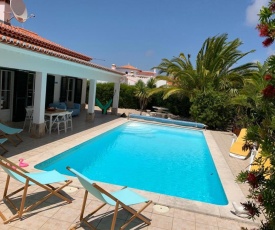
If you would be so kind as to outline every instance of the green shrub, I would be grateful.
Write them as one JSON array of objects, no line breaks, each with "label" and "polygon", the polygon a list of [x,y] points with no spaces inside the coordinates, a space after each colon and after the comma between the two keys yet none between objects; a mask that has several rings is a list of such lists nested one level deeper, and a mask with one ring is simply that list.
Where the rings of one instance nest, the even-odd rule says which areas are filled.
[{"label": "green shrub", "polygon": [[137,97],[135,97],[135,87],[130,85],[122,84],[121,83],[120,90],[119,107],[121,108],[138,109],[139,107],[139,101]]},{"label": "green shrub", "polygon": [[107,103],[109,100],[113,98],[114,88],[114,83],[97,83],[96,90],[96,98],[103,104]]},{"label": "green shrub", "polygon": [[[157,106],[164,107],[168,108],[170,112],[176,115],[179,115],[183,117],[189,117],[190,102],[187,97],[181,98],[176,95],[173,95],[167,99],[163,101],[162,93],[152,94],[146,108],[147,109],[153,110],[152,106]],[[135,109],[139,109],[139,99],[135,95],[135,86],[124,84],[120,84],[120,88],[119,107],[122,108]],[[96,94],[96,98],[98,98],[103,104],[108,102],[113,97],[114,87],[114,83],[97,83]],[[89,84],[87,84],[87,93],[89,89]]]},{"label": "green shrub", "polygon": [[231,120],[233,115],[232,116],[233,111],[229,103],[229,98],[226,93],[217,92],[211,91],[206,92],[202,92],[196,95],[196,97],[192,99],[192,104],[190,110],[191,117],[196,121],[206,124],[210,129],[221,130],[225,130]]}]

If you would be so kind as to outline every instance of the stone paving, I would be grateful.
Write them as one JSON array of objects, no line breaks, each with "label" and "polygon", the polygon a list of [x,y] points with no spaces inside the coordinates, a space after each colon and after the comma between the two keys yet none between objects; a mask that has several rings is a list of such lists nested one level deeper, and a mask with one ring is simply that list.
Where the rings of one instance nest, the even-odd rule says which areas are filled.
[{"label": "stone paving", "polygon": [[[235,200],[242,201],[247,194],[247,185],[239,184],[234,183],[234,178],[240,171],[245,169],[249,163],[249,159],[244,161],[229,157],[228,152],[232,139],[232,134],[228,132],[206,131],[205,136],[230,203],[226,207],[222,207],[215,205],[204,204],[198,202],[166,196],[159,194],[137,190],[135,191],[154,201],[143,213],[148,218],[152,220],[150,226],[145,226],[137,220],[130,224],[126,229],[169,230],[200,230],[207,229],[211,230],[240,229],[244,227],[252,229],[258,226],[259,220],[254,223],[250,220],[238,217],[231,213],[233,209],[230,202]],[[18,162],[19,158],[24,158],[30,164],[27,168],[28,171],[36,171],[34,165],[60,153],[108,130],[127,121],[127,119],[112,115],[103,115],[97,109],[95,121],[91,123],[85,122],[85,111],[78,117],[73,118],[74,130],[59,134],[53,133],[40,139],[32,139],[26,129],[21,135],[24,141],[19,146],[15,147],[11,144],[7,142],[5,146],[9,151],[5,156],[14,162]],[[73,182],[69,189],[64,189],[63,193],[72,199],[72,203],[68,204],[54,197],[51,198],[30,212],[24,215],[22,220],[17,219],[5,225],[0,222],[0,229],[6,229],[15,230],[24,229],[33,230],[40,229],[44,230],[49,229],[68,229],[77,224],[78,229],[89,229],[84,225],[79,225],[78,220],[80,213],[84,191],[76,178],[71,177]],[[102,230],[110,230],[113,213],[113,207],[105,206],[97,215],[91,218],[91,221],[96,228]],[[32,185],[27,201],[28,204],[38,199],[46,192]],[[129,213],[120,209],[116,226],[117,230],[129,217]],[[92,196],[88,196],[87,210],[92,210],[101,203]],[[6,174],[0,168],[0,195],[2,196],[6,179]],[[7,216],[11,216],[11,209],[7,207],[6,203],[0,201],[0,211]],[[119,187],[98,182],[109,191],[113,191]],[[159,212],[155,207],[156,204],[168,207],[167,212]],[[19,185],[17,182],[11,181],[11,190],[15,190]],[[22,127],[23,123],[13,123],[13,127]],[[128,114],[128,110],[122,110],[118,112]],[[240,191],[236,195],[234,191]],[[13,197],[17,201],[19,197]],[[137,110],[132,112],[139,113]]]}]

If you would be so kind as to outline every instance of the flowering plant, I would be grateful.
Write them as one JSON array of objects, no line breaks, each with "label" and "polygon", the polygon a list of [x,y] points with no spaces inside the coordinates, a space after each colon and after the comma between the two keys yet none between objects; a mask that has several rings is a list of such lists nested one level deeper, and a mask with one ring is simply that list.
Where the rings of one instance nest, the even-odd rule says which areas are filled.
[{"label": "flowering plant", "polygon": [[260,22],[257,26],[257,28],[259,31],[259,36],[264,37],[265,37],[265,40],[261,43],[266,47],[267,47],[271,45],[274,41],[275,35],[275,18],[273,14],[274,14],[275,10],[275,1],[273,0],[271,0],[268,5],[268,7],[262,7],[262,8],[259,15]]},{"label": "flowering plant", "polygon": [[275,86],[275,79],[270,75],[272,74],[266,74],[264,77],[264,78],[267,82],[267,86],[262,90],[262,95],[263,93],[264,98],[273,99],[275,96],[275,89],[274,84]]},{"label": "flowering plant", "polygon": [[249,184],[249,190],[248,201],[240,204],[243,204],[244,209],[248,211],[248,217],[254,220],[254,219],[262,214],[265,220],[262,219],[261,230],[275,230],[275,177],[274,173],[275,169],[275,99],[275,78],[273,74],[275,67],[270,64],[269,73],[266,73],[263,77],[265,81],[264,88],[261,92],[262,96],[260,101],[262,110],[260,111],[262,119],[260,120],[255,120],[251,119],[249,128],[247,130],[246,142],[257,143],[258,149],[258,155],[260,151],[260,156],[256,157],[252,163],[253,169],[249,171],[243,171],[238,175],[236,181]]},{"label": "flowering plant", "polygon": [[[248,201],[241,203],[248,212],[249,218],[255,219],[261,215],[265,218],[261,222],[260,230],[275,230],[275,148],[275,56],[273,55],[268,58],[267,62],[269,67],[268,72],[263,77],[265,81],[264,82],[263,88],[260,92],[262,96],[260,101],[261,105],[261,111],[259,111],[261,119],[259,120],[255,120],[251,119],[247,132],[246,140],[252,142],[257,143],[259,150],[252,164],[254,166],[252,170],[248,171],[242,171],[237,177],[236,181],[248,183],[249,189]],[[267,7],[262,7],[259,16],[259,23],[257,27],[260,36],[266,39],[262,42],[265,47],[269,46],[274,42],[275,36],[275,0],[270,0]]]}]

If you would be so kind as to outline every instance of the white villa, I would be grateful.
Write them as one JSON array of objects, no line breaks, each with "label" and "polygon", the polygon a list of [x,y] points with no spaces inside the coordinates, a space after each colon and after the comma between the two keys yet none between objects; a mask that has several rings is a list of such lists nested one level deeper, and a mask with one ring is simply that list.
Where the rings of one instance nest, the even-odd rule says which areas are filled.
[{"label": "white villa", "polygon": [[10,0],[0,0],[0,93],[1,97],[0,116],[0,120],[13,122],[24,121],[25,117],[25,108],[32,105],[34,109],[33,122],[31,129],[31,135],[35,137],[41,137],[45,135],[45,128],[44,119],[45,109],[51,102],[63,102],[80,103],[83,109],[85,104],[87,80],[90,80],[90,88],[88,98],[89,100],[86,120],[94,120],[94,112],[96,88],[96,82],[101,81],[114,82],[114,94],[112,108],[112,114],[117,114],[121,77],[125,74],[119,71],[94,64],[91,57],[84,55],[61,46],[40,36],[34,32],[11,25],[12,19],[11,14],[6,12],[11,12],[10,5]]}]

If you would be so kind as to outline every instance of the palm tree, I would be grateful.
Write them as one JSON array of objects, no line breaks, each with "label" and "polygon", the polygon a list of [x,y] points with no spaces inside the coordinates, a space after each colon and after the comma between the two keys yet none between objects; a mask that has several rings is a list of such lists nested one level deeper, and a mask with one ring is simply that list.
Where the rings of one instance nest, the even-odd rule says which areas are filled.
[{"label": "palm tree", "polygon": [[156,88],[156,79],[155,78],[151,78],[147,81],[146,86],[150,89]]},{"label": "palm tree", "polygon": [[[237,112],[238,120],[246,121],[246,116],[250,116],[250,121],[252,116],[255,120],[264,119],[261,117],[262,111],[269,109],[262,107],[266,105],[262,101],[262,90],[268,85],[268,81],[265,80],[264,76],[269,73],[269,64],[270,63],[266,62],[262,65],[261,63],[257,62],[257,70],[253,74],[248,77],[244,79],[244,84],[243,88],[238,92],[240,93],[231,99],[231,103],[237,107]],[[257,114],[257,117],[253,117],[253,116]]]},{"label": "palm tree", "polygon": [[142,80],[139,80],[135,85],[135,96],[139,99],[140,111],[140,115],[141,115],[143,110],[146,106],[148,102],[149,97],[150,97],[149,93],[149,89],[146,85]]},{"label": "palm tree", "polygon": [[250,76],[256,63],[249,63],[237,66],[237,62],[249,53],[254,52],[254,50],[244,53],[238,50],[238,47],[243,43],[238,39],[228,42],[227,41],[227,34],[221,35],[206,39],[196,58],[196,67],[193,66],[190,59],[191,55],[185,56],[184,53],[180,53],[179,57],[175,57],[170,60],[166,59],[163,59],[159,66],[156,67],[161,75],[156,78],[159,80],[165,80],[169,83],[166,85],[153,91],[156,92],[162,91],[164,93],[163,98],[165,99],[174,94],[178,94],[186,96],[190,98],[194,97],[197,93],[210,89],[218,91],[228,91],[229,93],[236,94],[243,86],[243,81],[245,77]]}]

